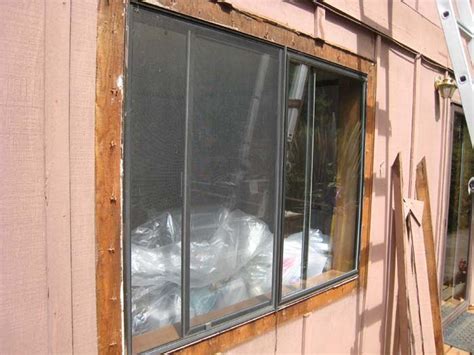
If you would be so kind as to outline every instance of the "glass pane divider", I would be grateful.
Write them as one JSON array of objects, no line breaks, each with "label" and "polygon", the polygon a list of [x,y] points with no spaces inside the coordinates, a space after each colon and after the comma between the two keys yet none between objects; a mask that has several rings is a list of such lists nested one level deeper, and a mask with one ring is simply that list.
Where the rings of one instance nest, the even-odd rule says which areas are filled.
[{"label": "glass pane divider", "polygon": [[307,115],[308,115],[309,128],[307,132],[306,160],[305,177],[306,182],[305,193],[304,222],[304,228],[302,244],[301,273],[301,280],[302,288],[306,288],[308,257],[309,259],[309,240],[311,225],[311,209],[312,199],[313,177],[314,144],[314,138],[313,136],[315,124],[315,112],[316,78],[316,72],[311,67],[311,76],[312,80],[308,80],[308,91],[309,95]]},{"label": "glass pane divider", "polygon": [[277,144],[278,146],[277,161],[276,165],[277,169],[277,186],[276,190],[277,198],[277,208],[275,212],[275,224],[276,226],[274,235],[273,276],[272,288],[273,308],[275,309],[280,305],[282,298],[282,270],[284,238],[283,234],[284,206],[285,185],[284,181],[285,175],[285,155],[287,104],[288,93],[287,92],[287,79],[288,57],[287,46],[280,53],[280,57],[279,100],[278,133],[278,139]]},{"label": "glass pane divider", "polygon": [[184,159],[183,200],[182,225],[181,274],[181,336],[186,336],[190,328],[190,238],[190,210],[189,212],[190,203],[189,199],[190,195],[191,183],[190,178],[192,149],[191,148],[191,138],[190,134],[192,125],[192,60],[191,52],[192,48],[192,34],[190,29],[187,33],[186,56],[186,97],[185,120],[185,140]]}]

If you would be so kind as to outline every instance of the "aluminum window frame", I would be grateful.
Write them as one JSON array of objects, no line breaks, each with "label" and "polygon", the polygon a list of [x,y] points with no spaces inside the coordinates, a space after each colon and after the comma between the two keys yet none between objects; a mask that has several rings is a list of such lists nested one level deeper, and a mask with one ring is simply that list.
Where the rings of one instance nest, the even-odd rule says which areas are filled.
[{"label": "aluminum window frame", "polygon": [[[276,201],[274,222],[275,226],[273,249],[272,285],[272,296],[270,304],[266,306],[258,305],[240,310],[212,320],[212,328],[193,331],[196,327],[202,328],[204,325],[192,327],[182,321],[180,338],[143,352],[145,354],[156,354],[170,351],[213,336],[226,330],[232,329],[268,315],[358,278],[360,267],[362,216],[364,201],[364,175],[366,142],[367,74],[356,71],[320,58],[314,57],[275,43],[224,27],[161,8],[159,9],[148,5],[131,3],[127,11],[138,11],[142,8],[179,21],[233,35],[245,39],[266,44],[280,49],[278,91],[279,105],[277,121],[277,146],[276,150],[277,160],[275,166],[276,177],[275,181]],[[282,293],[283,231],[284,180],[288,103],[288,65],[291,60],[307,64],[312,68],[327,71],[356,79],[361,82],[361,110],[360,114],[361,126],[361,157],[359,179],[357,229],[355,241],[355,265],[354,269],[340,276],[310,288],[295,292],[283,298]],[[124,274],[124,323],[125,347],[132,354],[131,309],[131,299],[130,295],[131,275],[130,235],[129,220],[130,213],[128,203],[123,203],[123,222],[124,231],[123,246]],[[125,100],[123,140],[126,146],[130,128],[127,122],[127,114],[130,108],[130,95],[127,95],[129,88],[128,67],[125,68]],[[129,150],[124,148],[124,166],[123,190],[124,202],[129,201],[130,187],[129,189],[130,178],[127,163]],[[183,243],[181,270],[182,274],[182,294],[185,295],[183,281],[189,278],[189,258],[184,257],[190,252]],[[183,193],[183,242],[189,242],[189,222],[185,227],[186,196],[190,194]],[[127,16],[126,45],[126,64],[130,56],[130,28],[131,16]],[[190,39],[188,34],[187,43],[187,69],[189,72]],[[186,107],[186,132],[188,131],[189,107]],[[183,297],[181,306],[183,310],[189,302],[189,293],[186,301]],[[186,88],[186,104],[189,104],[188,92],[189,84],[187,79]],[[185,147],[185,167],[190,164]],[[188,145],[189,136],[185,132],[185,139]],[[185,184],[185,188],[189,189],[189,184]],[[180,317],[183,321],[183,311]]]}]

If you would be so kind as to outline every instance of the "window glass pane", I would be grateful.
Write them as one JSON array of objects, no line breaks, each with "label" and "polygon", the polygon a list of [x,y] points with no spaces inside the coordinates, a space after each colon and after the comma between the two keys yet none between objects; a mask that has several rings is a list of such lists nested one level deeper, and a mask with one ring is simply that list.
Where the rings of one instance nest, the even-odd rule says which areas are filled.
[{"label": "window glass pane", "polygon": [[[125,208],[129,211],[128,231],[131,243],[131,316],[132,334],[138,336],[154,331],[157,344],[179,338],[179,331],[173,325],[181,323],[181,244],[181,214],[183,203],[181,183],[184,164],[184,131],[186,75],[186,32],[181,32],[167,17],[155,17],[146,11],[133,12],[134,19],[130,34],[131,40],[129,67],[129,89],[127,94],[128,106],[126,120],[126,158],[125,163],[128,204]],[[139,337],[135,337],[134,343],[139,343]]]},{"label": "window glass pane", "polygon": [[469,253],[471,238],[472,206],[473,200],[468,191],[468,185],[469,181],[474,175],[474,153],[467,127],[465,117],[459,113],[455,113],[454,117],[453,132],[453,141],[451,157],[451,170],[450,193],[447,235],[446,238],[446,246],[443,283],[442,290],[442,313],[445,318],[460,304],[466,299],[467,288],[466,288],[468,268]]},{"label": "window glass pane", "polygon": [[191,210],[191,326],[199,325],[249,307],[269,302],[271,298],[274,220],[276,203],[275,192],[275,174],[277,145],[279,50],[268,46],[213,31],[199,31],[192,40],[192,115],[191,135],[192,149],[190,206]]},{"label": "window glass pane", "polygon": [[[132,351],[140,351],[166,343],[186,335],[181,333],[184,318],[189,315],[192,333],[209,328],[212,324],[246,312],[251,308],[269,305],[272,298],[273,258],[276,207],[278,132],[280,106],[279,97],[281,49],[140,9],[132,12],[128,80],[125,153],[125,224],[130,242]],[[181,284],[183,247],[189,243],[189,284]],[[189,308],[182,314],[182,292],[189,298]]]},{"label": "window glass pane", "polygon": [[298,94],[297,88],[303,81],[301,73],[306,64],[290,62],[288,86],[288,112],[285,183],[284,242],[282,280],[284,296],[303,289],[314,287],[355,269],[357,239],[358,231],[362,132],[361,109],[361,81],[315,68],[306,73],[306,94],[302,91]]}]

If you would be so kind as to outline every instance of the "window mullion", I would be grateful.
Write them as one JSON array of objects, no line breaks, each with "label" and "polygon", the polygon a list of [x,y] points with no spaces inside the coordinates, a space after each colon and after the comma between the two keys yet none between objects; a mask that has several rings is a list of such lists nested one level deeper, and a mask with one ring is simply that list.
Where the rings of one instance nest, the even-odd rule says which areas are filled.
[{"label": "window mullion", "polygon": [[312,77],[311,75],[312,80],[308,80],[308,91],[309,95],[307,115],[308,117],[306,153],[305,182],[305,195],[304,218],[304,224],[302,246],[301,271],[301,278],[302,286],[306,287],[308,259],[309,251],[309,235],[311,223],[312,184],[313,176],[313,165],[314,143],[314,137],[313,137],[315,117],[315,100],[316,78],[316,72],[311,68]]},{"label": "window mullion", "polygon": [[191,136],[192,128],[192,103],[193,99],[192,90],[192,74],[193,70],[192,61],[192,34],[190,30],[187,32],[186,61],[186,97],[185,120],[185,141],[184,160],[183,197],[182,228],[181,272],[181,325],[182,337],[189,333],[190,325],[190,242],[191,238],[190,233],[190,203],[191,181],[190,174],[191,170],[192,154]]},{"label": "window mullion", "polygon": [[282,299],[282,276],[284,239],[283,232],[284,210],[285,182],[285,154],[286,138],[287,134],[286,130],[287,114],[287,101],[288,97],[287,88],[287,79],[288,57],[286,46],[280,54],[280,61],[279,96],[279,103],[280,107],[278,121],[278,140],[277,144],[278,150],[278,157],[276,166],[277,186],[277,206],[275,216],[276,224],[274,240],[273,275],[272,289],[273,301],[274,307],[278,307]]}]

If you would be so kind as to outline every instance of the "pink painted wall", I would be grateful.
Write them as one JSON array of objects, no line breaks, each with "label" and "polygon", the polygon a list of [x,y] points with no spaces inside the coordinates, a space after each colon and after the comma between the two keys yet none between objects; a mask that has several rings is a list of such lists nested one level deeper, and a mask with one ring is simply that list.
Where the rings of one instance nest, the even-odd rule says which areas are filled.
[{"label": "pink painted wall", "polygon": [[[0,175],[2,183],[0,191],[0,353],[96,352],[94,212],[94,128],[95,64],[97,0],[50,0],[20,1],[0,1]],[[389,269],[388,242],[390,227],[389,170],[396,153],[403,152],[405,187],[414,184],[414,165],[425,155],[427,159],[436,238],[443,235],[446,195],[448,125],[444,104],[437,101],[432,80],[443,71],[416,57],[417,52],[444,66],[447,62],[447,52],[433,11],[427,4],[409,0],[379,1],[325,0],[329,4],[411,48],[411,52],[386,39],[378,39],[374,32],[323,8],[317,8],[309,1],[263,0],[225,0],[237,8],[264,17],[372,60],[377,66],[377,95],[372,219],[367,293],[356,292],[322,309],[280,327],[228,352],[233,354],[256,353],[381,353],[383,347],[387,274]]]},{"label": "pink painted wall", "polygon": [[445,42],[438,39],[443,38],[443,33],[440,27],[438,18],[434,15],[437,10],[432,10],[435,5],[435,0],[416,1],[410,0],[392,0],[388,1],[370,0],[325,0],[324,2],[338,9],[342,12],[356,19],[422,54],[439,63],[447,65],[448,61],[448,56]]},{"label": "pink painted wall", "polygon": [[94,120],[95,98],[95,50],[97,3],[93,0],[52,0],[20,1],[6,0],[0,2],[0,178],[2,182],[0,190],[0,354],[60,353],[96,353],[94,197]]},{"label": "pink painted wall", "polygon": [[2,28],[0,35],[0,91],[0,182],[0,244],[0,353],[29,352],[46,352],[48,348],[47,277],[45,257],[46,253],[44,191],[44,99],[43,95],[44,87],[43,67],[44,63],[44,4],[10,1],[0,3],[0,21]]},{"label": "pink painted wall", "polygon": [[436,6],[434,6],[435,0],[402,0],[402,3],[406,4],[412,9],[420,14],[425,18],[434,24],[439,26],[439,16],[437,11]]}]

